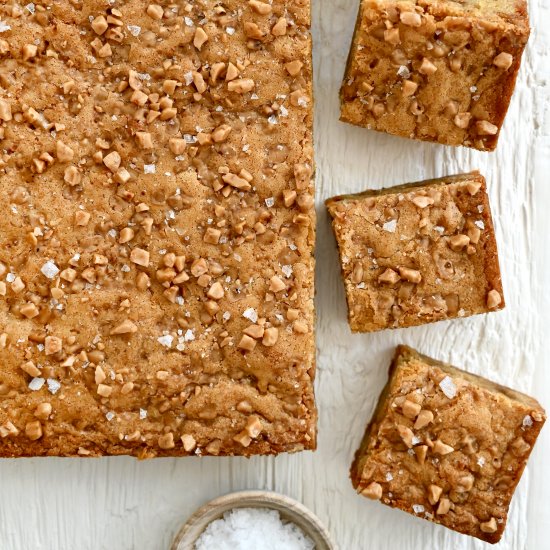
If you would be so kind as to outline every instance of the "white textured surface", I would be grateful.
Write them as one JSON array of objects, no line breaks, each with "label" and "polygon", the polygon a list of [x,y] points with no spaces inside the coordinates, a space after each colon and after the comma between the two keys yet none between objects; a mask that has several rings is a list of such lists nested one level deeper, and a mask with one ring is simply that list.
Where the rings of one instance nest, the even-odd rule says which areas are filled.
[{"label": "white textured surface", "polygon": [[[78,459],[24,459],[0,461],[0,550],[166,550],[179,525],[202,503],[225,492],[246,488],[274,489],[301,500],[324,520],[342,550],[479,549],[490,546],[356,496],[348,479],[349,464],[386,378],[387,367],[395,344],[404,342],[422,351],[535,395],[550,409],[550,367],[543,349],[550,325],[550,142],[549,80],[550,10],[547,0],[531,1],[531,19],[534,29],[497,153],[489,154],[418,143],[382,135],[339,123],[337,94],[356,13],[357,0],[315,0],[315,21],[317,182],[319,207],[317,300],[318,322],[318,359],[319,451],[275,458],[235,459],[163,459],[141,462],[126,458],[90,460]],[[477,169],[488,177],[508,307],[503,313],[374,335],[351,335],[347,327],[344,298],[333,237],[321,201],[330,195]],[[550,478],[544,465],[550,455],[550,430],[547,425],[513,501],[508,528],[498,550],[540,550],[548,547],[547,532],[550,521]]]}]

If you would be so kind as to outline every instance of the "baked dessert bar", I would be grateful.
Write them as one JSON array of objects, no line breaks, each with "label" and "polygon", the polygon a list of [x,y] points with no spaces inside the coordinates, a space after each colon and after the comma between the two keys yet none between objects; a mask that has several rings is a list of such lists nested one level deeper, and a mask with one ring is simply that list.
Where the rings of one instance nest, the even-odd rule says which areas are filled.
[{"label": "baked dessert bar", "polygon": [[523,394],[424,356],[405,346],[399,346],[390,369],[390,376],[351,469],[351,479],[357,491],[367,497],[445,526],[456,531],[493,543],[499,542],[505,528],[510,502],[546,417],[544,411],[537,401]]},{"label": "baked dessert bar", "polygon": [[498,0],[487,2],[468,0],[413,0],[404,2],[392,0],[362,0],[341,93],[341,119],[346,122],[404,137],[437,142],[449,145],[461,145],[489,151],[494,150],[510,102],[524,49],[530,33],[526,0]]},{"label": "baked dessert bar", "polygon": [[313,274],[314,219],[312,173],[312,123],[310,2],[207,0],[201,2],[74,0],[38,0],[23,8],[11,1],[0,6],[0,194],[4,207],[0,223],[0,456],[131,454],[136,456],[269,454],[315,448]]},{"label": "baked dessert bar", "polygon": [[494,232],[484,178],[478,172],[403,185],[391,188],[332,198],[326,201],[339,249],[348,305],[350,327],[355,332],[369,332],[387,328],[405,327],[497,310],[505,307]]}]

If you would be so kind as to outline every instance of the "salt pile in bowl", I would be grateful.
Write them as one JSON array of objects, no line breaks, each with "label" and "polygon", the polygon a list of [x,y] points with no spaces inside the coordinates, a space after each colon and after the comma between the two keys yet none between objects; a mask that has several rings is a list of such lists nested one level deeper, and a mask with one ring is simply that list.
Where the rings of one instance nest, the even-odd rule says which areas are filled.
[{"label": "salt pile in bowl", "polygon": [[195,550],[314,550],[315,544],[298,526],[291,522],[283,522],[278,511],[266,508],[236,508],[224,513],[223,517],[210,523],[195,544]]}]

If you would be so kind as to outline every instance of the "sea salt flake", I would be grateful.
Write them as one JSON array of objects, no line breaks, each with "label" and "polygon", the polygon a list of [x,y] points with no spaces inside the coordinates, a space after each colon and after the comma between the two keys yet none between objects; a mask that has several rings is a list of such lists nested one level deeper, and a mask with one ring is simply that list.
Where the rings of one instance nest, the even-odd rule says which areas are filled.
[{"label": "sea salt flake", "polygon": [[127,27],[131,34],[135,37],[139,36],[139,35],[141,31],[141,27],[137,25],[128,25]]},{"label": "sea salt flake", "polygon": [[184,19],[186,25],[190,27],[194,26],[194,22],[193,21],[190,17],[186,16]]},{"label": "sea salt flake", "polygon": [[265,201],[266,206],[269,208],[273,207],[275,203],[275,199],[272,197],[268,198],[266,198]]},{"label": "sea salt flake", "polygon": [[107,420],[110,421],[115,417],[115,413],[111,411],[110,411],[105,414]]},{"label": "sea salt flake", "polygon": [[416,436],[413,436],[412,440],[412,444],[415,445],[419,444],[421,441],[421,439]]},{"label": "sea salt flake", "polygon": [[156,165],[154,164],[145,164],[144,167],[144,173],[147,174],[152,174],[156,173]]},{"label": "sea salt flake", "polygon": [[286,278],[290,278],[291,277],[293,273],[293,269],[291,265],[283,265],[281,268],[282,271]]},{"label": "sea salt flake", "polygon": [[16,275],[13,273],[11,272],[6,275],[6,281],[10,283],[14,282],[16,278]]},{"label": "sea salt flake", "polygon": [[11,30],[11,26],[7,24],[0,20],[0,33],[5,32]]},{"label": "sea salt flake", "polygon": [[256,323],[258,319],[258,315],[255,309],[253,308],[248,308],[243,312],[242,316],[247,319],[253,323]]},{"label": "sea salt flake", "polygon": [[193,75],[191,71],[188,71],[184,73],[184,77],[186,85],[190,85],[193,81]]},{"label": "sea salt flake", "polygon": [[406,66],[402,65],[398,68],[397,74],[403,78],[409,78],[410,74],[410,72],[408,68]]},{"label": "sea salt flake", "polygon": [[193,332],[193,330],[189,329],[185,332],[184,339],[186,342],[195,340],[195,336]]},{"label": "sea salt flake", "polygon": [[236,30],[232,27],[227,27],[226,29],[226,33],[229,35],[234,35],[235,31]]},{"label": "sea salt flake", "polygon": [[59,269],[53,261],[49,260],[42,266],[41,271],[47,278],[52,279],[56,277],[60,270]]},{"label": "sea salt flake", "polygon": [[156,339],[162,345],[168,348],[171,348],[173,341],[173,336],[169,335],[164,335]]},{"label": "sea salt flake", "polygon": [[448,399],[452,399],[456,396],[457,390],[456,386],[452,379],[448,376],[446,376],[440,381],[439,385],[441,389],[445,395]]},{"label": "sea salt flake", "polygon": [[388,221],[383,224],[383,230],[391,233],[395,233],[397,224],[397,220],[393,219]]},{"label": "sea salt flake", "polygon": [[393,475],[389,472],[387,472],[385,476],[386,481],[390,482],[391,481],[393,480]]},{"label": "sea salt flake", "polygon": [[144,419],[147,418],[147,410],[140,408],[139,415],[140,419]]},{"label": "sea salt flake", "polygon": [[481,220],[477,220],[479,221],[475,221],[474,223],[479,229],[484,230],[485,228],[484,222]]},{"label": "sea salt flake", "polygon": [[267,508],[235,508],[224,513],[223,517],[210,523],[195,543],[194,550],[210,550],[214,548],[221,550],[248,550],[253,549],[272,550],[276,549],[295,550],[314,550],[315,544],[297,525],[292,522],[282,520],[278,511]]},{"label": "sea salt flake", "polygon": [[30,382],[28,386],[30,390],[35,391],[37,391],[41,389],[45,382],[45,379],[40,377],[34,377]]},{"label": "sea salt flake", "polygon": [[53,394],[55,395],[60,388],[61,388],[61,384],[58,380],[50,378],[48,378],[47,381],[48,390]]},{"label": "sea salt flake", "polygon": [[425,511],[425,507],[423,505],[419,504],[414,504],[412,505],[413,511],[417,514],[419,514]]},{"label": "sea salt flake", "polygon": [[481,456],[481,457],[478,458],[477,461],[478,466],[483,467],[485,463],[485,458]]},{"label": "sea salt flake", "polygon": [[530,415],[526,415],[523,419],[522,426],[525,427],[531,427],[533,424],[533,420],[531,416]]},{"label": "sea salt flake", "polygon": [[36,13],[35,12],[35,7],[34,3],[30,3],[25,6],[25,8],[32,14]]},{"label": "sea salt flake", "polygon": [[271,115],[268,119],[268,123],[272,125],[276,125],[278,121],[276,116],[275,115]]},{"label": "sea salt flake", "polygon": [[222,316],[222,317],[224,321],[228,321],[231,317],[231,316],[230,312],[226,311],[225,311]]}]

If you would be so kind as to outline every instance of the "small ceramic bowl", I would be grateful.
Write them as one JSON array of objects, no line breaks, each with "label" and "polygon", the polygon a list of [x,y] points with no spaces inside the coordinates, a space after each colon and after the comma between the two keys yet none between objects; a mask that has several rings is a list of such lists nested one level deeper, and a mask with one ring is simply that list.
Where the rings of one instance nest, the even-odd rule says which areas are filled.
[{"label": "small ceramic bowl", "polygon": [[272,492],[259,491],[245,491],[233,493],[219,497],[211,501],[196,511],[178,533],[170,550],[194,550],[194,545],[209,523],[222,517],[225,512],[235,508],[270,508],[278,511],[282,519],[293,522],[308,536],[315,542],[315,550],[337,550],[331,541],[327,530],[316,516],[302,504],[286,496]]}]

